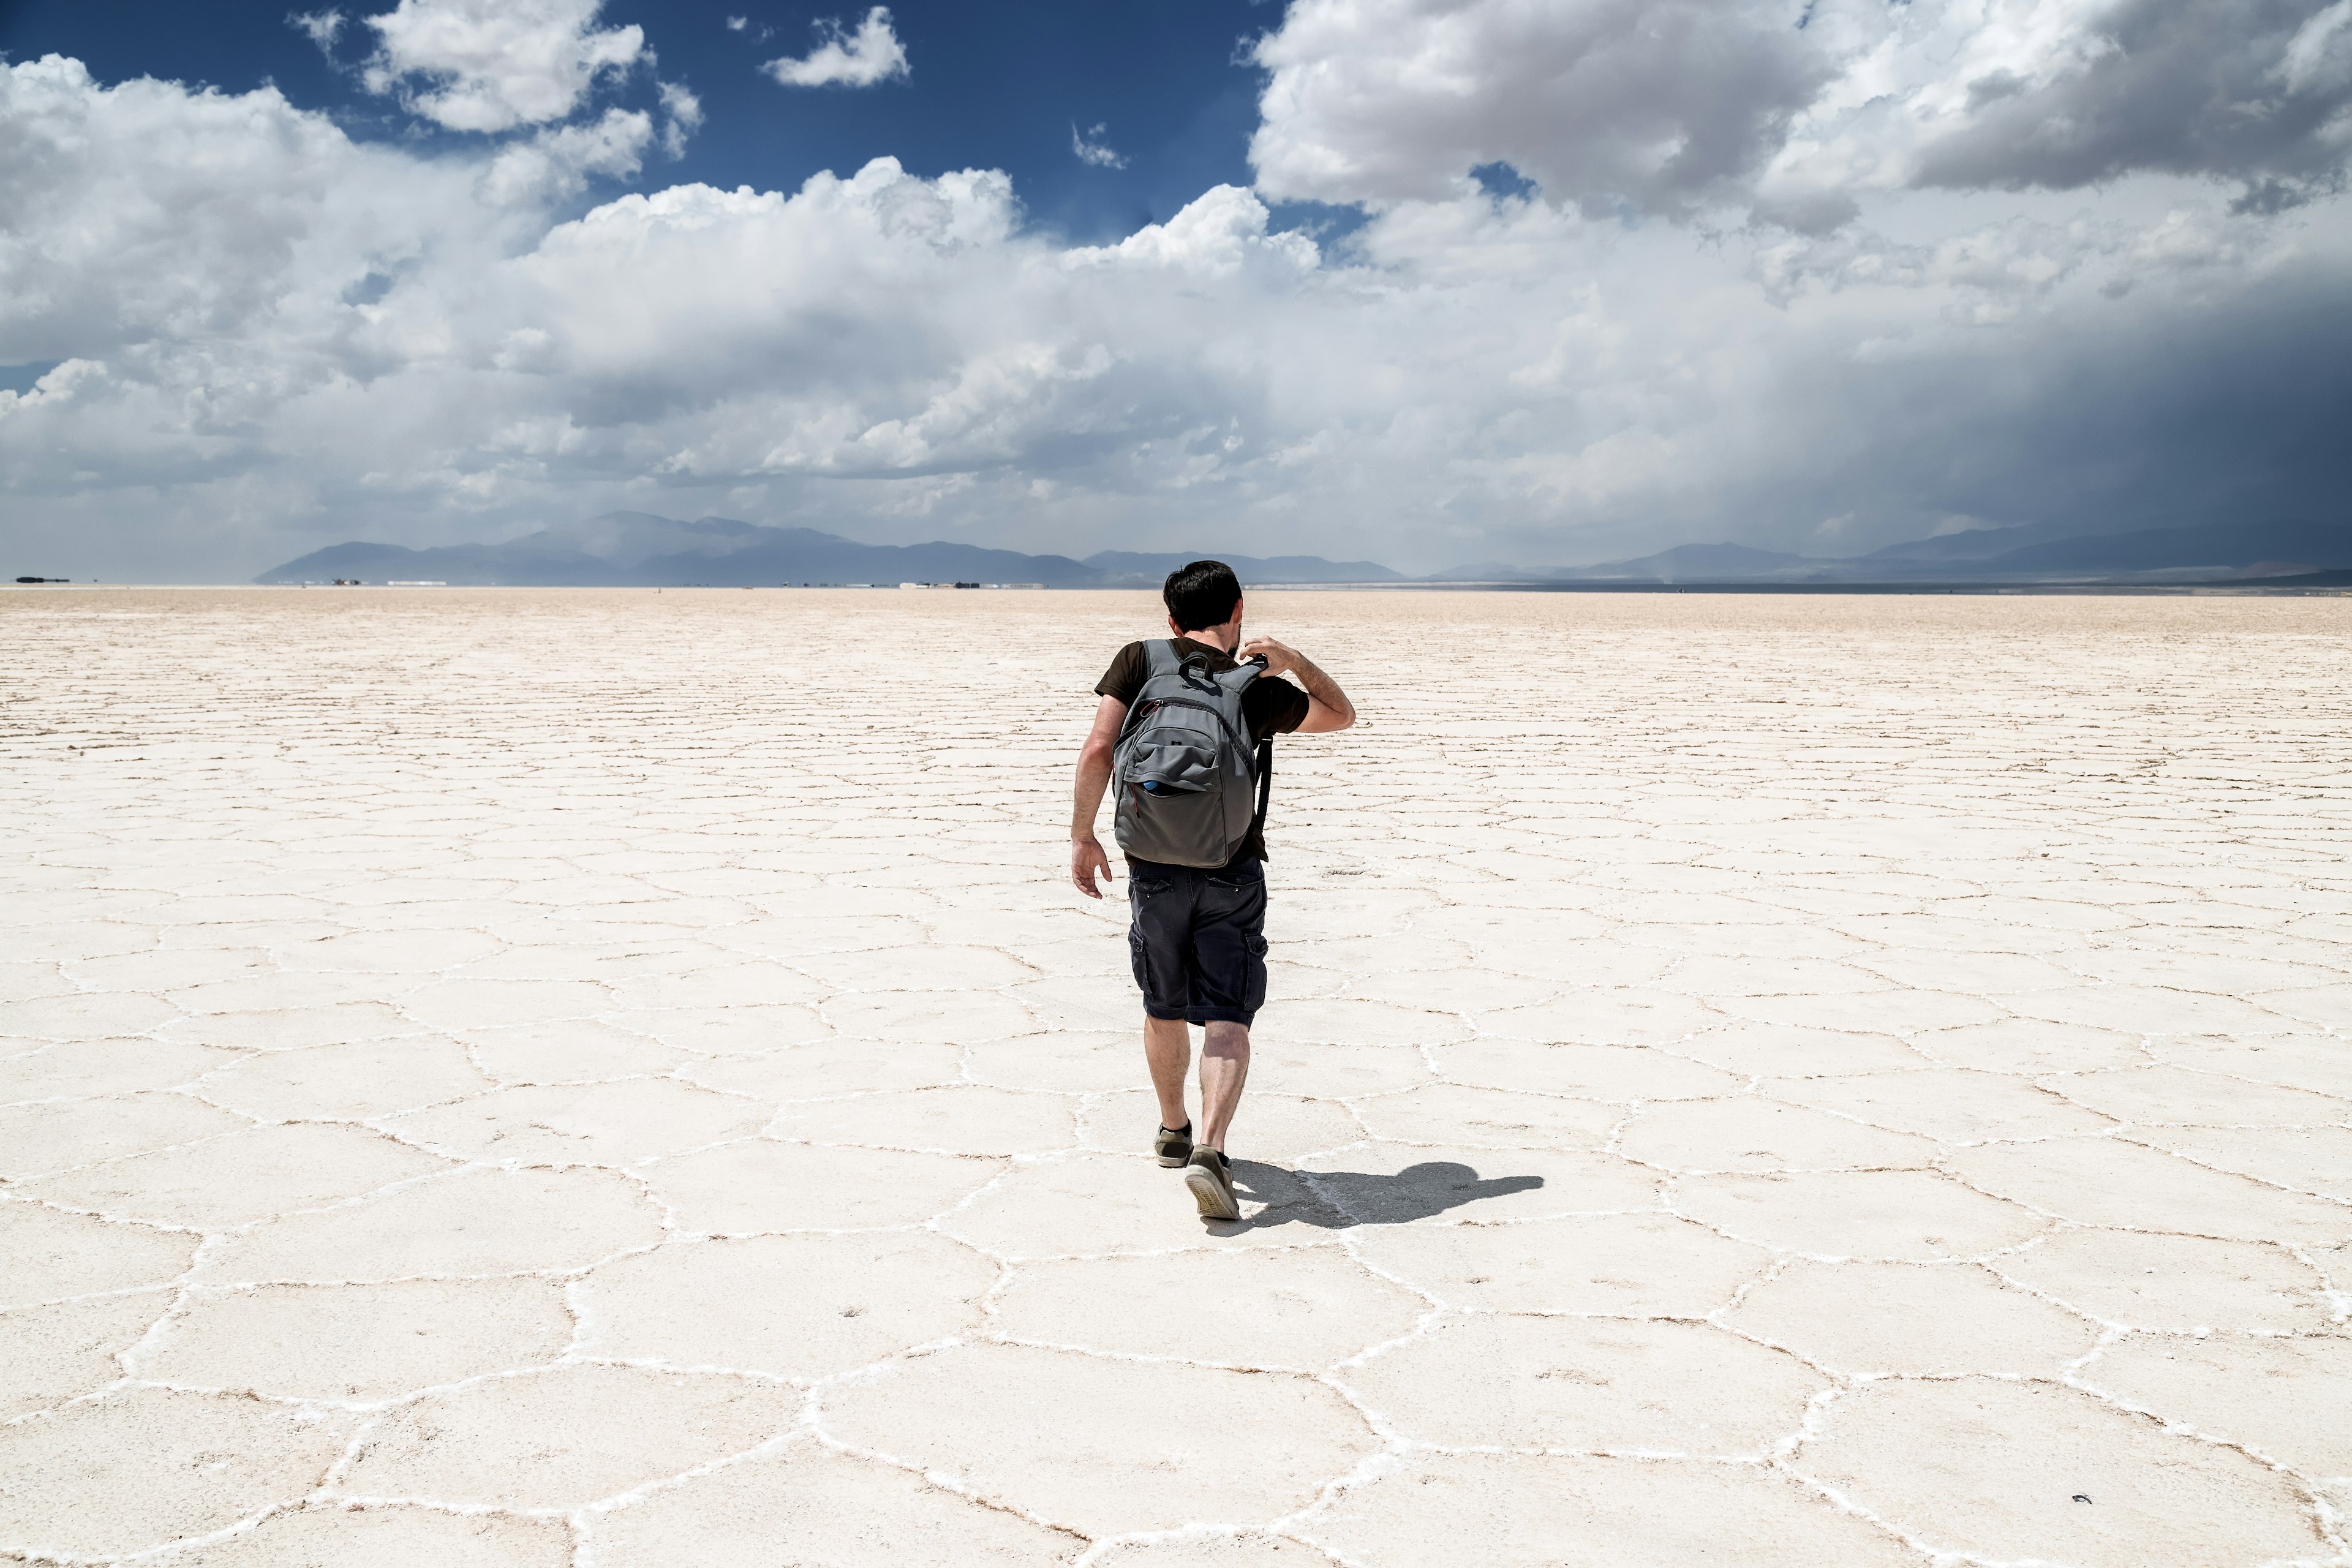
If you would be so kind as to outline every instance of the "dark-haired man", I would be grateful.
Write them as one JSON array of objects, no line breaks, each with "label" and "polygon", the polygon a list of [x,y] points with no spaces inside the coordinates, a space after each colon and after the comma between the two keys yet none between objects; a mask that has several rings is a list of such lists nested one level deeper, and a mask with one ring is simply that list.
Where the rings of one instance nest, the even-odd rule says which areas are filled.
[{"label": "dark-haired man", "polygon": [[[1145,1049],[1161,1120],[1153,1148],[1161,1166],[1181,1167],[1203,1217],[1230,1220],[1240,1217],[1224,1142],[1247,1077],[1251,1025],[1265,993],[1264,842],[1255,825],[1228,864],[1206,868],[1160,864],[1129,857],[1131,965],[1143,994]],[[1235,574],[1223,563],[1201,560],[1171,574],[1162,588],[1176,657],[1203,656],[1210,677],[1236,669],[1240,659],[1263,655],[1266,671],[1243,693],[1243,714],[1254,743],[1275,734],[1333,732],[1352,725],[1356,711],[1338,684],[1302,654],[1271,638],[1240,639],[1244,601]],[[1094,826],[1129,708],[1148,679],[1148,645],[1137,641],[1123,647],[1096,688],[1099,706],[1076,764],[1070,876],[1081,893],[1100,899],[1096,879],[1111,876]],[[1201,1070],[1202,1127],[1196,1141],[1185,1102],[1192,1024],[1204,1029]]]}]

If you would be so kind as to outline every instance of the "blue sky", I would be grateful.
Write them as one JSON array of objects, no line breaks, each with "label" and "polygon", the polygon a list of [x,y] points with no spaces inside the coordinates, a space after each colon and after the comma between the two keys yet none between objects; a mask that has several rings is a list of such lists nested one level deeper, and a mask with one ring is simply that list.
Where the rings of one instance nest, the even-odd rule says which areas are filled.
[{"label": "blue sky", "polygon": [[1542,568],[1716,540],[1830,557],[1940,532],[2042,523],[2086,532],[2256,519],[2340,520],[2352,474],[2352,0],[1176,0],[1152,6],[638,7],[621,0],[345,0],[340,9],[11,0],[0,31],[0,554],[47,575],[232,580],[345,539],[424,544],[502,539],[614,509],[819,527],[879,543],[943,539],[1082,556],[1104,548],[1321,554],[1425,571],[1485,561]]},{"label": "blue sky", "polygon": [[[1264,73],[1236,57],[1243,43],[1280,21],[1279,7],[1249,0],[1180,0],[1157,4],[892,5],[891,23],[910,58],[910,74],[874,89],[786,89],[759,70],[764,61],[808,52],[818,22],[857,16],[856,7],[792,7],[676,0],[667,5],[606,4],[604,26],[641,25],[658,62],[658,77],[692,89],[707,116],[680,159],[656,166],[660,181],[791,189],[821,169],[848,173],[886,153],[923,176],[974,166],[1012,174],[1031,221],[1085,243],[1118,237],[1170,216],[1213,184],[1250,183],[1246,149]],[[84,60],[102,80],[148,75],[240,92],[272,82],[297,105],[329,110],[353,137],[456,145],[463,135],[424,131],[394,103],[362,90],[354,68],[369,51],[363,28],[346,25],[331,58],[287,19],[312,4],[80,0],[11,0],[0,9],[0,50],[17,61],[58,51]],[[639,70],[602,97],[602,101],[647,108],[656,100],[655,73]],[[1071,134],[1098,126],[1124,167],[1081,162]],[[1308,205],[1291,221],[1329,224],[1336,216]]]}]

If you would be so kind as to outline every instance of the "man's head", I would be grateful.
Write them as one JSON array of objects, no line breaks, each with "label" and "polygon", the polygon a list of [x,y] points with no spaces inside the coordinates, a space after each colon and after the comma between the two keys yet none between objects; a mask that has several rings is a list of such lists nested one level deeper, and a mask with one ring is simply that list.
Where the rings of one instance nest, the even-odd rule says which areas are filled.
[{"label": "man's head", "polygon": [[1169,574],[1163,587],[1163,598],[1170,615],[1171,629],[1181,635],[1226,626],[1237,620],[1242,603],[1242,588],[1233,570],[1221,561],[1204,560],[1192,563]]}]

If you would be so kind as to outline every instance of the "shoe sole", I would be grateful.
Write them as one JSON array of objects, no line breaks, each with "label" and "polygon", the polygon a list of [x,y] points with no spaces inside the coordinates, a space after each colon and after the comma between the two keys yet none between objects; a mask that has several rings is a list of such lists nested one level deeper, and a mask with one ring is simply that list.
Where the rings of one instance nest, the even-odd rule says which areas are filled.
[{"label": "shoe sole", "polygon": [[1157,1157],[1157,1163],[1163,1168],[1180,1168],[1188,1164],[1191,1157],[1189,1149],[1183,1155],[1161,1155]]},{"label": "shoe sole", "polygon": [[1185,1179],[1186,1184],[1193,1196],[1201,1217],[1226,1221],[1238,1220],[1241,1216],[1237,1202],[1213,1174],[1202,1167],[1188,1168]]}]

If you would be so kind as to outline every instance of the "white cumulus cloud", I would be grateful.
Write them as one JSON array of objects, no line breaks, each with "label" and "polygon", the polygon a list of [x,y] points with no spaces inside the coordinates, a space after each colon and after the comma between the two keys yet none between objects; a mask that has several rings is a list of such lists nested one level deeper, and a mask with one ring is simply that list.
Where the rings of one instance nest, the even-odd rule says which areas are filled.
[{"label": "white cumulus cloud", "polygon": [[666,115],[663,134],[664,151],[674,159],[683,156],[688,137],[702,124],[704,114],[699,97],[682,84],[663,81],[657,84],[657,93]]},{"label": "white cumulus cloud", "polygon": [[1062,254],[1065,266],[1084,267],[1125,264],[1174,268],[1213,274],[1230,274],[1255,262],[1295,278],[1313,272],[1319,259],[1318,248],[1309,237],[1296,232],[1268,233],[1270,212],[1254,192],[1222,184],[1203,194],[1165,223],[1148,225],[1114,246],[1073,248]]},{"label": "white cumulus cloud", "polygon": [[814,24],[820,39],[819,46],[803,58],[782,58],[769,62],[761,68],[783,85],[802,87],[837,85],[861,89],[910,74],[907,52],[895,32],[888,8],[877,5],[869,10],[855,32],[845,32],[837,17]]},{"label": "white cumulus cloud", "polygon": [[[592,176],[625,177],[637,174],[655,134],[653,120],[647,112],[614,108],[593,121],[544,128],[527,139],[507,142],[493,157],[481,182],[482,194],[495,205],[509,206],[565,198],[583,189]],[[673,119],[667,129],[677,134],[678,122]]]},{"label": "white cumulus cloud", "polygon": [[643,29],[634,25],[604,29],[595,26],[602,0],[402,0],[394,11],[365,19],[379,37],[379,48],[363,68],[362,81],[373,93],[399,93],[409,110],[452,130],[493,132],[565,119],[579,106],[600,79],[628,70],[646,53]]},{"label": "white cumulus cloud", "polygon": [[331,52],[340,36],[346,18],[341,11],[335,9],[323,9],[318,12],[290,14],[287,18],[288,24],[302,33],[317,47],[323,51]]},{"label": "white cumulus cloud", "polygon": [[1116,169],[1126,168],[1128,160],[1107,142],[1107,123],[1097,123],[1083,132],[1073,121],[1071,128],[1072,152],[1080,162],[1091,166]]},{"label": "white cumulus cloud", "polygon": [[1379,203],[1444,197],[1462,188],[1472,167],[1507,162],[1557,200],[1603,212],[1622,202],[1678,211],[1737,184],[1776,152],[1791,117],[1811,101],[1830,70],[1821,48],[1797,27],[1794,4],[1720,4],[1706,0],[1294,0],[1280,27],[1256,43],[1255,60],[1270,72],[1250,153],[1261,187],[1277,197]]}]

